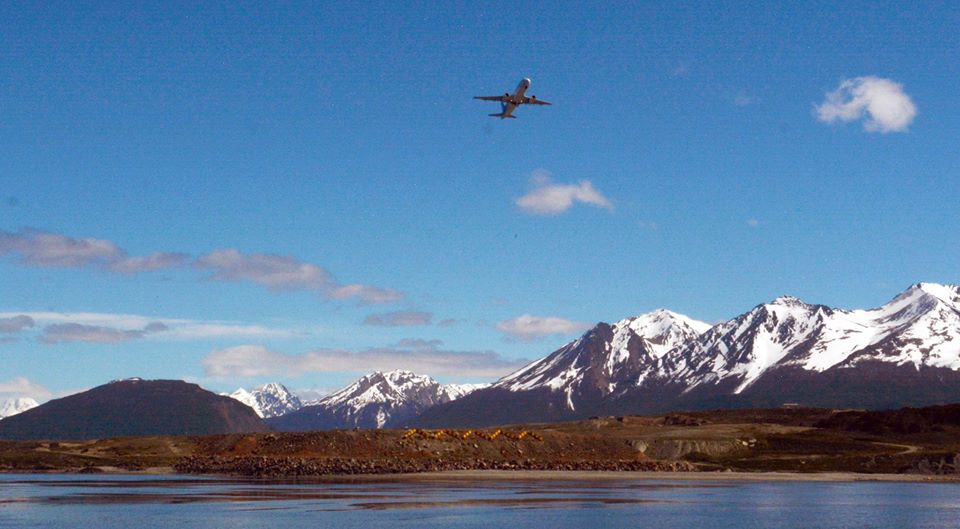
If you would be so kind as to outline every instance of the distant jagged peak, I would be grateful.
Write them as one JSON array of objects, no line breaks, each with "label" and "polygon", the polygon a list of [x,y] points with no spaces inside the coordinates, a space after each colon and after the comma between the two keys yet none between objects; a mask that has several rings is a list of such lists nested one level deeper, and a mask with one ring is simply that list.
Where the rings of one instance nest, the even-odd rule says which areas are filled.
[{"label": "distant jagged peak", "polygon": [[352,406],[363,406],[373,403],[394,403],[408,401],[439,403],[454,400],[482,386],[482,385],[457,384],[442,385],[430,376],[419,374],[408,370],[398,369],[390,371],[375,371],[361,377],[353,383],[321,399],[318,403],[327,407],[343,405],[348,403]]},{"label": "distant jagged peak", "polygon": [[960,286],[948,284],[928,283],[921,282],[911,286],[908,292],[912,290],[919,290],[944,302],[954,306],[960,305]]},{"label": "distant jagged peak", "polygon": [[374,382],[385,381],[395,384],[400,383],[407,383],[412,381],[423,382],[435,382],[430,376],[415,373],[409,370],[401,369],[394,369],[396,370],[384,371],[376,370],[369,374],[362,376],[357,382],[368,381]]},{"label": "distant jagged peak", "polygon": [[814,306],[797,297],[790,295],[781,295],[770,302],[769,305],[774,305],[792,307],[809,307]]},{"label": "distant jagged peak", "polygon": [[35,399],[28,397],[19,397],[0,400],[0,419],[18,414],[38,406],[40,405]]},{"label": "distant jagged peak", "polygon": [[364,427],[379,428],[407,420],[430,407],[458,399],[474,391],[489,386],[485,384],[441,384],[431,377],[407,370],[400,369],[389,371],[375,371],[361,377],[352,383],[329,395],[294,416],[309,422],[311,417],[327,417],[325,424],[313,423],[325,428],[331,427],[331,417],[337,427]]},{"label": "distant jagged peak", "polygon": [[950,312],[960,313],[960,286],[932,283],[916,283],[899,294],[887,303],[875,309],[852,311],[853,314],[857,314],[884,322],[891,322],[912,320],[925,315],[937,313],[943,310]]},{"label": "distant jagged peak", "polygon": [[662,308],[653,311],[621,320],[614,325],[614,329],[629,328],[637,334],[645,338],[652,338],[666,334],[672,328],[677,326],[689,328],[698,334],[702,334],[712,326],[708,323],[693,319],[687,316]]},{"label": "distant jagged peak", "polygon": [[299,398],[279,382],[270,382],[256,387],[251,390],[240,388],[229,394],[223,394],[241,402],[252,408],[258,416],[266,418],[279,416],[296,410],[303,406]]},{"label": "distant jagged peak", "polygon": [[271,382],[260,385],[255,389],[259,391],[280,394],[290,394],[291,392],[282,384],[278,382]]}]

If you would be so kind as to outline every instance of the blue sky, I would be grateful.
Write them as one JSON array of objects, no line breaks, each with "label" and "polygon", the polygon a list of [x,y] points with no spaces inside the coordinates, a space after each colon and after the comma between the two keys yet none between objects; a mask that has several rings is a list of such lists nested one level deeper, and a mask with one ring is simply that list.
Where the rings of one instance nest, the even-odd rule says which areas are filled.
[{"label": "blue sky", "polygon": [[[30,394],[44,398],[122,377],[187,378],[219,391],[278,379],[293,388],[333,388],[367,371],[408,365],[445,381],[487,381],[559,346],[594,321],[611,321],[663,307],[706,321],[722,321],[783,293],[839,307],[876,307],[916,281],[958,283],[960,205],[960,63],[960,10],[950,3],[680,3],[637,5],[442,2],[405,5],[385,1],[359,10],[344,4],[148,3],[126,6],[50,2],[0,5],[0,331],[0,394]],[[518,109],[516,121],[487,118],[497,105],[470,99],[512,90],[523,76],[533,78],[532,92],[554,106]]]}]

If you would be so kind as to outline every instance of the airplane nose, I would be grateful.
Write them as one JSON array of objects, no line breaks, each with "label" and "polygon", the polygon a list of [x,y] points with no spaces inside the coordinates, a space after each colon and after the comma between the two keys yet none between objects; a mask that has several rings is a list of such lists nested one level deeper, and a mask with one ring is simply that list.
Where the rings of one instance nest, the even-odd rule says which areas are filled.
[{"label": "airplane nose", "polygon": [[527,86],[531,85],[531,80],[528,78],[524,78],[523,81]]}]

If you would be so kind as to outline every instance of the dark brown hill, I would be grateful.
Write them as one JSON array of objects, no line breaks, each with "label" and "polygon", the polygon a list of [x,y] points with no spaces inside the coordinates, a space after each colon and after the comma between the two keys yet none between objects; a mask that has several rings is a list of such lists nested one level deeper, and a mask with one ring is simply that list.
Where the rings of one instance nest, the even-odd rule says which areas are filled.
[{"label": "dark brown hill", "polygon": [[38,407],[0,421],[0,439],[26,440],[31,439],[64,440],[78,440],[125,436],[174,435],[207,435],[211,434],[267,431],[266,426],[251,408],[231,398],[214,394],[197,385],[175,380],[149,380],[131,379],[109,383],[78,394],[50,401]]},{"label": "dark brown hill", "polygon": [[888,411],[850,411],[835,414],[818,422],[816,426],[820,428],[828,428],[849,431],[857,431],[881,435],[892,434],[912,434],[936,432],[943,432],[960,427],[960,404],[945,405],[920,408],[906,408]]}]

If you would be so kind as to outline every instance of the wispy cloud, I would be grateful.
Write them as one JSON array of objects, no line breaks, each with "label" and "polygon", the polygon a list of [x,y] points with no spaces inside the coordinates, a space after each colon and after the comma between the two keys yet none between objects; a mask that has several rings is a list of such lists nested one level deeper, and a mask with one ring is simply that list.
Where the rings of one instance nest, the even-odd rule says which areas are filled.
[{"label": "wispy cloud", "polygon": [[148,334],[163,332],[170,329],[162,322],[151,322],[140,329],[125,330],[114,328],[73,323],[63,323],[53,324],[45,327],[39,338],[40,342],[49,344],[78,342],[89,343],[120,343],[144,338]]},{"label": "wispy cloud", "polygon": [[916,115],[917,109],[910,97],[903,89],[902,85],[891,80],[872,76],[866,76],[844,80],[836,90],[827,94],[824,102],[815,108],[818,120],[826,123],[845,122],[866,118],[864,125],[865,131],[885,133],[906,131]]},{"label": "wispy cloud", "polygon": [[18,333],[28,328],[32,328],[35,324],[34,320],[30,316],[22,314],[6,317],[0,317],[0,333],[9,334]]},{"label": "wispy cloud", "polygon": [[53,395],[52,392],[42,385],[34,383],[24,377],[16,377],[6,381],[0,381],[0,398],[10,398],[29,397],[38,401],[42,401],[48,399]]},{"label": "wispy cloud", "polygon": [[359,284],[342,285],[335,282],[327,270],[315,264],[300,261],[293,257],[259,253],[245,254],[235,249],[219,249],[200,257],[194,263],[194,267],[211,271],[210,279],[221,281],[247,281],[263,285],[273,291],[315,291],[329,299],[356,299],[362,303],[386,303],[396,301],[403,298],[403,294],[395,290]]},{"label": "wispy cloud", "polygon": [[435,349],[441,347],[443,344],[442,340],[436,339],[406,338],[402,339],[396,344],[390,347],[420,349]]},{"label": "wispy cloud", "polygon": [[246,345],[214,350],[201,361],[208,376],[221,377],[295,376],[318,372],[356,372],[365,373],[378,370],[406,369],[433,375],[449,375],[483,377],[500,377],[526,364],[527,360],[507,359],[492,351],[463,351],[443,350],[438,341],[409,341],[390,347],[359,350],[339,349],[318,349],[299,354],[290,354],[271,350],[261,345]]},{"label": "wispy cloud", "polygon": [[[81,336],[85,333],[93,339],[99,335],[101,343],[118,342],[141,338],[183,340],[226,338],[277,338],[313,335],[314,329],[271,327],[262,325],[213,320],[209,321],[174,318],[154,317],[134,314],[35,312],[8,312],[0,314],[0,320],[23,316],[28,317],[37,324],[48,326],[41,334],[41,341],[49,327],[59,325],[51,336]],[[161,330],[158,324],[166,328]]]},{"label": "wispy cloud", "polygon": [[[262,285],[273,291],[315,291],[327,299],[344,300],[355,300],[362,304],[390,303],[403,299],[405,295],[399,290],[358,283],[343,284],[336,282],[327,270],[318,265],[301,261],[293,257],[264,253],[243,253],[235,249],[219,249],[193,259],[193,267],[210,272],[210,279],[221,281],[247,281]],[[30,229],[11,232],[0,229],[0,257],[8,255],[16,256],[23,265],[37,267],[79,268],[88,267],[120,274],[132,274],[180,266],[191,259],[189,255],[177,252],[156,252],[141,256],[132,256],[113,242],[104,239],[71,237],[63,234]]]},{"label": "wispy cloud", "polygon": [[515,318],[497,322],[496,329],[512,338],[522,340],[530,340],[551,335],[580,333],[592,327],[591,323],[569,320],[557,317],[544,317],[525,314]]},{"label": "wispy cloud", "polygon": [[44,267],[77,268],[90,266],[118,273],[137,273],[180,265],[187,259],[185,254],[170,252],[159,252],[144,256],[129,256],[127,252],[110,241],[92,238],[74,238],[61,234],[29,229],[25,229],[17,232],[0,231],[0,255],[17,255],[22,263],[29,266]]},{"label": "wispy cloud", "polygon": [[377,287],[368,285],[356,284],[349,284],[334,287],[327,291],[327,297],[331,299],[356,299],[364,304],[379,304],[392,303],[404,299],[405,295],[403,292],[394,289]]},{"label": "wispy cloud", "polygon": [[130,274],[156,270],[178,266],[184,263],[188,257],[186,254],[174,252],[155,252],[146,256],[138,256],[126,257],[110,263],[109,262],[108,269],[115,272],[126,274]]},{"label": "wispy cloud", "polygon": [[558,215],[568,210],[576,203],[582,203],[602,208],[612,209],[612,204],[607,198],[594,188],[590,180],[582,180],[575,184],[562,184],[553,182],[551,174],[547,171],[539,169],[532,173],[530,180],[532,187],[529,192],[514,201],[526,213],[537,215]]},{"label": "wispy cloud", "polygon": [[397,327],[400,326],[416,326],[431,325],[433,314],[429,312],[407,310],[409,311],[398,311],[375,314],[371,314],[366,317],[363,322],[364,325]]},{"label": "wispy cloud", "polygon": [[274,291],[303,290],[325,290],[331,285],[330,275],[325,269],[313,264],[301,262],[291,257],[258,253],[244,254],[235,249],[221,249],[202,256],[195,261],[195,267],[211,270],[210,279],[224,281],[250,281],[265,286]]}]

